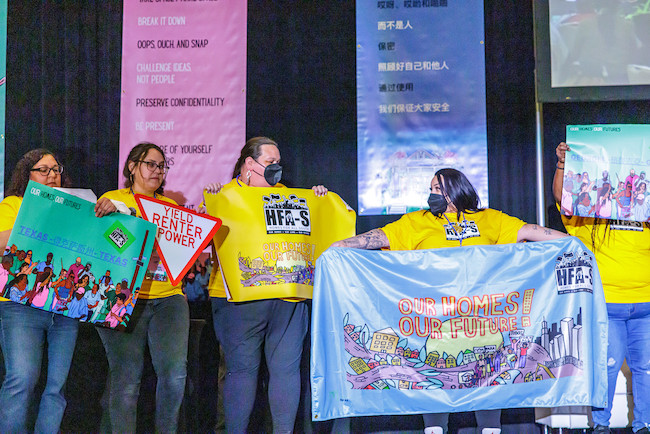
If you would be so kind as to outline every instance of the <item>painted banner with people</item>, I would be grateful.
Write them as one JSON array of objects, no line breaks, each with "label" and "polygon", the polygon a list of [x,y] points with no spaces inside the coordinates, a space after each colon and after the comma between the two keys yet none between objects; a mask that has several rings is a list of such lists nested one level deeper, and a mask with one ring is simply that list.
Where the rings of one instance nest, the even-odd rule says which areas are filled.
[{"label": "painted banner with people", "polygon": [[[246,78],[247,0],[220,0],[213,1],[123,1],[120,145],[119,161],[126,161],[129,151],[139,142],[146,141],[155,143],[163,149],[167,163],[171,168],[166,178],[165,195],[178,203],[196,211],[202,199],[202,186],[211,182],[228,180],[239,154],[240,144],[245,142],[246,116]],[[120,165],[118,181],[123,182]]]},{"label": "painted banner with people", "polygon": [[274,298],[312,298],[315,263],[318,256],[334,242],[355,235],[356,214],[338,195],[330,191],[325,196],[317,197],[311,189],[285,188],[248,188],[230,184],[225,186],[218,194],[205,194],[206,211],[211,215],[220,218],[223,224],[213,239],[226,290],[228,300],[236,302]]},{"label": "painted banner with people", "polygon": [[444,167],[453,167],[465,173],[477,190],[483,204],[488,206],[487,147],[484,24],[484,5],[482,0],[446,1],[407,1],[401,2],[356,0],[357,145],[358,151],[358,209],[360,215],[400,214],[425,208],[431,174]]},{"label": "painted banner with people", "polygon": [[575,237],[567,237],[553,241],[408,251],[373,251],[334,247],[323,253],[317,262],[313,301],[311,375],[313,420],[357,416],[411,414],[483,410],[516,407],[550,407],[568,405],[605,406],[607,393],[606,363],[607,333],[607,314],[601,281],[593,254]]},{"label": "painted banner with people", "polygon": [[117,213],[100,218],[95,217],[94,203],[56,189],[30,181],[27,188],[2,260],[6,278],[2,285],[4,296],[15,302],[118,330],[124,330],[132,314],[153,248],[157,229],[155,225],[142,219]]},{"label": "painted banner with people", "polygon": [[650,172],[650,125],[630,124],[600,124],[596,125],[567,125],[566,130],[566,142],[571,149],[566,155],[561,203],[561,212],[568,216],[574,215],[623,221],[646,222],[650,220],[650,199],[648,195],[649,180],[646,175]]}]

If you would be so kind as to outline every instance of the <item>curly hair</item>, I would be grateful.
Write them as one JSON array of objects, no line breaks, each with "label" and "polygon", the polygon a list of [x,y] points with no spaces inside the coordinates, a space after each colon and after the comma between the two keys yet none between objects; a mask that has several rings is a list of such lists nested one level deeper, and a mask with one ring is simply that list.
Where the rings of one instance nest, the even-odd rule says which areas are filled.
[{"label": "curly hair", "polygon": [[[31,170],[36,163],[49,154],[59,163],[59,159],[52,151],[42,148],[29,151],[23,155],[16,165],[13,171],[11,181],[6,193],[7,196],[16,196],[23,197],[28,183],[30,179]],[[71,187],[71,182],[65,171],[61,176],[61,187]]]}]

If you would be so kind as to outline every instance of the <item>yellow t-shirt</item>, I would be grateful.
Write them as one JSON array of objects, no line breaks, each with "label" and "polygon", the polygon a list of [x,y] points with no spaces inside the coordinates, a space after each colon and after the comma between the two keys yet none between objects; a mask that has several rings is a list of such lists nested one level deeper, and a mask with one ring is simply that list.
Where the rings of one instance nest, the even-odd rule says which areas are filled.
[{"label": "yellow t-shirt", "polygon": [[[605,297],[607,303],[643,303],[650,302],[650,229],[641,222],[619,222],[610,220],[608,229],[605,220],[601,220],[599,224],[594,228],[594,218],[561,216],[568,233],[580,239],[589,249],[593,248],[603,286]],[[593,232],[595,243],[591,244]]]},{"label": "yellow t-shirt", "polygon": [[406,214],[396,221],[381,228],[388,238],[391,250],[414,250],[461,246],[461,237],[463,246],[513,243],[517,241],[517,233],[526,223],[519,219],[489,208],[475,213],[462,213],[458,221],[456,213],[445,213],[443,217],[437,217],[425,210],[417,211]]},{"label": "yellow t-shirt", "polygon": [[[23,198],[16,196],[7,196],[0,204],[0,232],[12,229]],[[0,301],[8,301],[8,299],[0,296]],[[0,288],[0,293],[1,293],[4,288]]]},{"label": "yellow t-shirt", "polygon": [[[183,293],[180,282],[177,286],[172,286],[165,272],[165,281],[152,280],[152,272],[147,271],[140,290],[139,298],[146,299],[153,299],[167,297]],[[110,199],[122,202],[127,206],[135,209],[138,217],[141,217],[141,215],[134,196],[128,187],[123,189],[110,191],[101,196]],[[155,248],[147,270],[154,270],[163,267]],[[159,195],[155,195],[155,198],[172,204],[177,205],[172,199]]]},{"label": "yellow t-shirt", "polygon": [[[219,265],[216,261],[216,251],[212,243],[212,257],[214,261],[208,285],[209,297],[226,298],[226,292],[224,282]],[[235,178],[223,186],[222,189],[244,187],[248,187],[245,183],[241,182],[236,178]],[[284,184],[279,183],[274,187],[285,188]],[[295,299],[287,299],[287,301],[298,301]],[[215,237],[215,238],[219,237],[219,231]]]}]

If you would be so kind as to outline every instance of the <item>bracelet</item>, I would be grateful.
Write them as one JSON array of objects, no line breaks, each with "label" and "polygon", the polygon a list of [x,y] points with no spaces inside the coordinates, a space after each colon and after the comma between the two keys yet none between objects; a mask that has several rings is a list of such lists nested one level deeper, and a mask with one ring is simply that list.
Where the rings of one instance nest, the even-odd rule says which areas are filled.
[{"label": "bracelet", "polygon": [[563,170],[564,170],[564,167],[559,167],[558,163],[557,165],[556,163],[556,169]]}]

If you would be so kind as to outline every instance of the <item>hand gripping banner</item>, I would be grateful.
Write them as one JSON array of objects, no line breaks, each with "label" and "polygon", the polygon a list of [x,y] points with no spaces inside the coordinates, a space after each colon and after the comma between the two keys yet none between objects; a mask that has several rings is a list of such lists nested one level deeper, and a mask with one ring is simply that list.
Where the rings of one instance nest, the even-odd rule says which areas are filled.
[{"label": "hand gripping banner", "polygon": [[7,245],[6,256],[13,256],[13,267],[11,271],[16,277],[10,276],[6,283],[5,295],[13,301],[36,308],[118,330],[125,330],[137,300],[154,244],[157,226],[142,219],[116,213],[100,218],[95,217],[94,208],[95,204],[65,192],[31,181],[27,187]]},{"label": "hand gripping banner", "polygon": [[607,315],[601,281],[593,255],[578,239],[571,237],[547,242],[390,252],[332,248],[323,253],[317,262],[313,302],[311,375],[313,420],[357,416],[451,412],[520,407],[550,407],[568,405],[606,406],[607,385],[606,376]]},{"label": "hand gripping banner", "polygon": [[244,301],[273,298],[312,298],[315,259],[334,242],[354,235],[356,215],[339,196],[332,192],[322,197],[316,197],[312,189],[239,187],[226,185],[218,194],[205,194],[207,212],[221,219],[223,223],[214,240],[220,265],[225,281],[229,301]]}]

